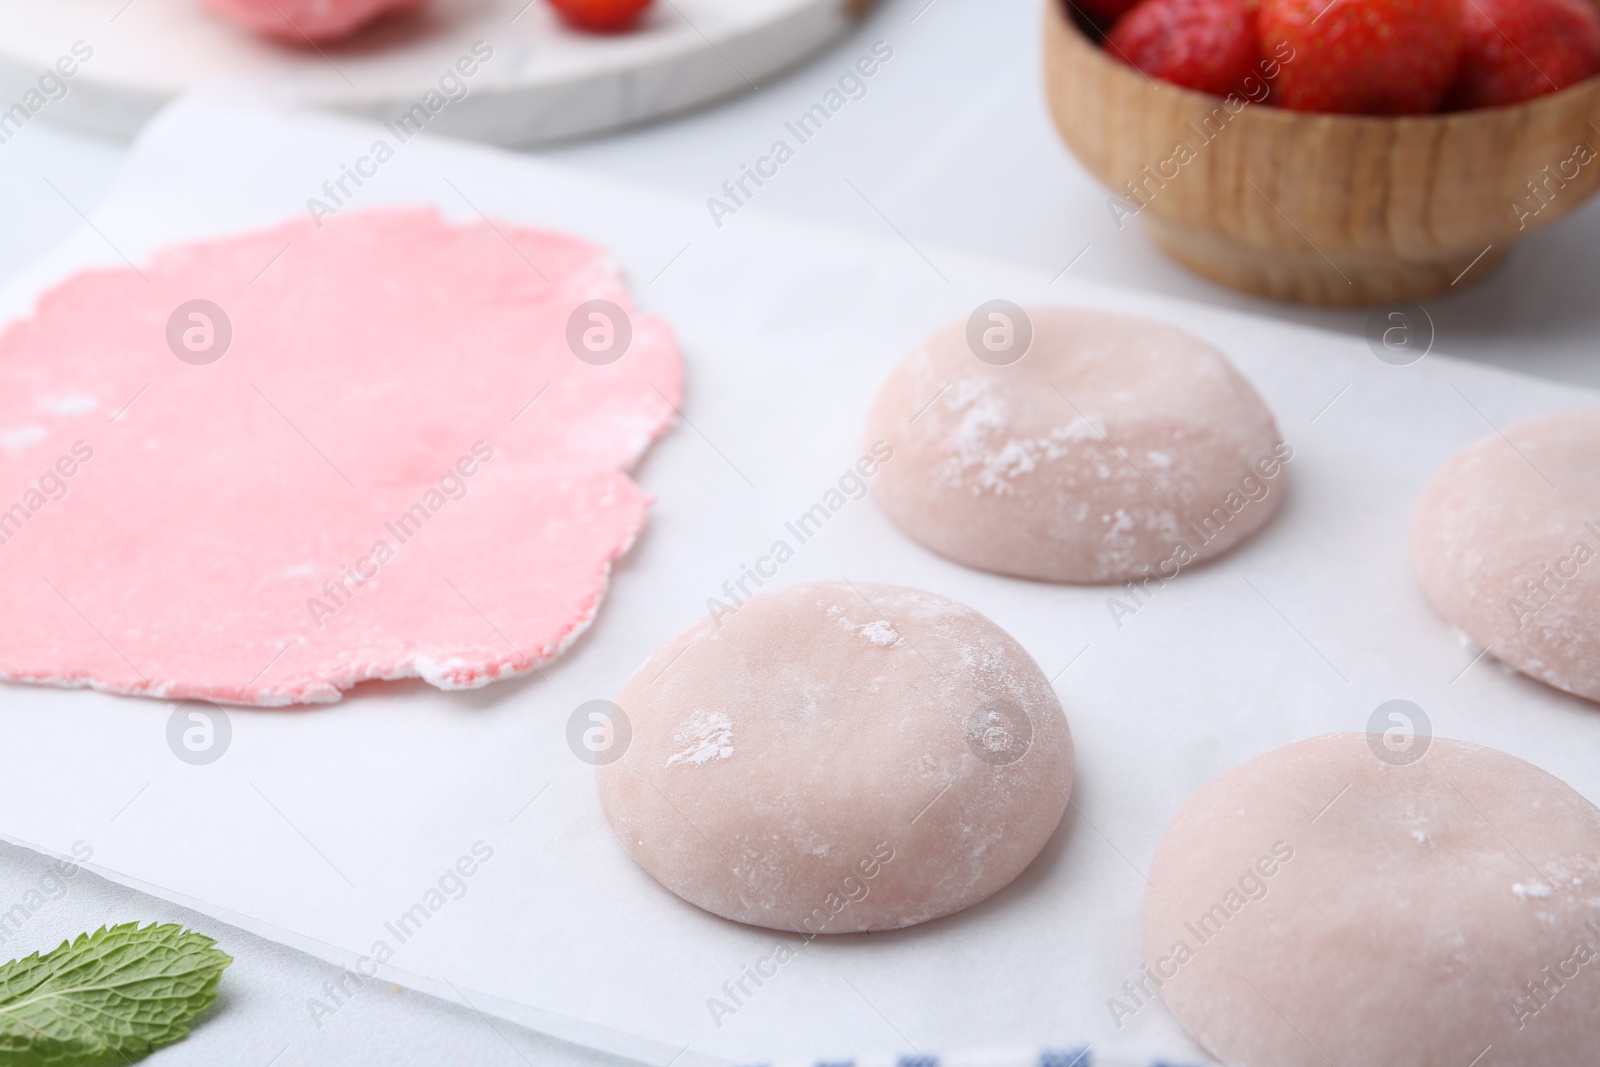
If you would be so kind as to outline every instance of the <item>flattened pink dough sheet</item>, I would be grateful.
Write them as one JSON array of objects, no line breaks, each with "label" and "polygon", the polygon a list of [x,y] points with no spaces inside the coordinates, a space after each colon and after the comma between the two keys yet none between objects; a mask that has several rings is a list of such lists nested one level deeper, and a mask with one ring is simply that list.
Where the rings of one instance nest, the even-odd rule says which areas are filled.
[{"label": "flattened pink dough sheet", "polygon": [[[442,689],[473,688],[555,658],[595,617],[611,568],[642,527],[649,499],[623,473],[672,422],[682,389],[679,350],[665,323],[635,313],[619,269],[603,251],[573,238],[500,224],[451,225],[426,209],[356,213],[163,252],[146,266],[78,274],[40,298],[35,314],[0,333],[0,622],[0,677],[130,694],[268,706],[331,702],[362,680],[419,677]],[[568,322],[580,305],[598,298],[622,307],[631,319],[632,340],[623,357],[604,366],[578,360],[568,342]],[[222,308],[233,334],[223,357],[205,366],[179,359],[168,340],[169,318],[195,299]],[[193,344],[204,344],[203,322],[180,316]]]}]

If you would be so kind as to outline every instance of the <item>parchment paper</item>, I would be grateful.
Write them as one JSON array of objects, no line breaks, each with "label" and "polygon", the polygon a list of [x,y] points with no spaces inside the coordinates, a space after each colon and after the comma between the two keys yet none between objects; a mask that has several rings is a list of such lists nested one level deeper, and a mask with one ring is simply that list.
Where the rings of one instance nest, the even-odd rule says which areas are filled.
[{"label": "parchment paper", "polygon": [[[1080,285],[908,243],[887,226],[877,238],[782,222],[747,207],[716,226],[704,205],[486,150],[421,139],[405,144],[345,209],[430,202],[463,221],[479,214],[570,231],[612,247],[627,265],[642,304],[679,330],[687,365],[685,419],[641,464],[636,477],[657,499],[646,533],[621,565],[595,626],[546,676],[450,695],[416,684],[368,686],[334,707],[288,712],[229,711],[231,746],[216,763],[192,767],[168,749],[169,704],[23,686],[0,687],[0,834],[59,854],[90,844],[96,870],[350,966],[384,940],[395,952],[384,974],[567,1038],[663,1063],[713,1057],[742,1061],[1093,1044],[1098,1055],[1202,1058],[1159,1003],[1116,1025],[1106,1003],[1140,968],[1138,921],[1148,861],[1167,822],[1200,786],[1249,757],[1311,735],[1364,728],[1377,705],[1401,697],[1424,707],[1435,731],[1522,755],[1600,799],[1600,710],[1483,661],[1423,602],[1406,559],[1405,529],[1418,488],[1456,449],[1522,416],[1595,404],[1591,394],[1429,356],[1408,368],[1380,362],[1364,342],[1143,295]],[[1294,452],[1283,512],[1260,536],[1217,564],[1193,569],[1118,621],[1107,606],[1115,590],[1050,586],[977,574],[931,556],[894,530],[869,500],[850,501],[781,571],[781,582],[844,577],[929,588],[977,607],[1013,634],[1055,679],[1077,743],[1079,778],[1065,823],[1039,860],[1008,890],[965,914],[893,934],[816,940],[729,1015],[714,1019],[708,1002],[785,937],[724,922],[677,900],[631,864],[600,816],[590,768],[568,749],[567,718],[585,701],[610,698],[654,646],[693,620],[859,457],[866,409],[888,368],[929,331],[997,298],[1117,308],[1176,323],[1225,349],[1268,399]],[[123,179],[86,229],[3,297],[6,315],[24,314],[40,287],[83,265],[136,262],[160,244],[257,227],[303,212],[324,181],[369,149],[382,130],[342,119],[276,112],[224,94],[180,101],[143,134]],[[472,875],[402,943],[390,927],[478,846]],[[128,447],[108,422],[104,447]]]}]

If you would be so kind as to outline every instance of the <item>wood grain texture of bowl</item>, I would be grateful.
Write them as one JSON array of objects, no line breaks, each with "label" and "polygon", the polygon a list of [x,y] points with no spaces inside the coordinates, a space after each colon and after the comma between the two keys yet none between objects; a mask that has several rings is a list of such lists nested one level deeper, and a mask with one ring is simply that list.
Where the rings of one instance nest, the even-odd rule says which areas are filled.
[{"label": "wood grain texture of bowl", "polygon": [[[1045,0],[1045,88],[1055,124],[1070,150],[1113,192],[1106,208],[1121,229],[1141,221],[1160,248],[1182,265],[1222,285],[1264,296],[1319,305],[1362,305],[1424,299],[1485,278],[1517,239],[1578,209],[1600,186],[1600,76],[1522,105],[1450,114],[1385,118],[1300,113],[1251,102],[1255,89],[1224,100],[1149,78],[1108,55],[1059,0]],[[1276,68],[1265,64],[1260,94]]]}]

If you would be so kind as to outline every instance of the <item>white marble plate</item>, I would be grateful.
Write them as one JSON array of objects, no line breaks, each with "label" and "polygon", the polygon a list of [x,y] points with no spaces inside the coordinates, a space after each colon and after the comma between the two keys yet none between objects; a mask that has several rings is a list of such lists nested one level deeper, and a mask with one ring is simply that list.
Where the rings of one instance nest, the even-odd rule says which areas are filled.
[{"label": "white marble plate", "polygon": [[318,49],[287,47],[259,40],[210,15],[193,0],[0,0],[0,112],[21,101],[74,45],[93,53],[65,83],[66,95],[47,104],[52,120],[112,136],[131,137],[158,108],[187,88],[219,79],[266,83],[291,97],[389,121],[419,103],[478,41],[494,52],[466,82],[467,94],[438,111],[427,125],[432,131],[504,145],[524,145],[591,134],[670,115],[724,96],[756,88],[768,77],[811,54],[850,27],[871,0],[658,0],[637,31],[621,35],[588,35],[565,28],[544,0],[437,0],[420,15],[385,22],[347,42]]}]

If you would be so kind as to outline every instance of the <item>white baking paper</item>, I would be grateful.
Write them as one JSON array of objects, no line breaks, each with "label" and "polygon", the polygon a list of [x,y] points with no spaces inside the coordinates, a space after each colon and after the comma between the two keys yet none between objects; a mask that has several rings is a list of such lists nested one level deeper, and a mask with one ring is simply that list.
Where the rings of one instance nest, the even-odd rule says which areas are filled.
[{"label": "white baking paper", "polygon": [[[1090,1044],[1105,1054],[1201,1058],[1159,1003],[1116,1026],[1106,1004],[1139,969],[1143,874],[1164,827],[1197,788],[1251,756],[1321,732],[1364,729],[1378,704],[1401,697],[1425,708],[1436,733],[1510,750],[1600,798],[1600,710],[1480,660],[1424,603],[1407,564],[1405,529],[1418,488],[1456,449],[1522,416],[1594,404],[1593,395],[1430,356],[1407,368],[1380,362],[1364,341],[1039,275],[880,235],[860,236],[763,217],[748,207],[717,225],[704,205],[481,149],[418,140],[405,144],[342,210],[430,202],[458,220],[488,216],[571,231],[617,250],[645,308],[674,324],[687,354],[685,417],[635,472],[657,504],[590,632],[539,677],[448,695],[419,684],[369,685],[336,706],[288,712],[230,710],[231,746],[217,763],[191,767],[168,750],[169,704],[25,686],[0,687],[0,833],[60,854],[88,845],[98,870],[350,965],[381,939],[395,949],[389,975],[563,1036],[662,1063],[710,1057],[739,1061]],[[1294,452],[1283,513],[1256,538],[1220,562],[1190,571],[1119,621],[1107,607],[1114,590],[1033,584],[960,569],[907,541],[865,500],[850,503],[781,570],[782,583],[840,577],[925,587],[973,605],[1013,634],[1056,680],[1079,753],[1074,805],[1050,846],[1013,886],[971,911],[898,933],[818,939],[726,1016],[708,1003],[785,936],[727,923],[679,901],[634,867],[610,833],[595,800],[591,769],[567,748],[567,718],[584,701],[611,697],[652,648],[688,623],[857,460],[867,406],[890,366],[927,333],[994,298],[1110,307],[1176,323],[1225,349],[1268,399]],[[178,103],[145,132],[118,187],[76,239],[4,298],[14,316],[45,283],[83,265],[137,262],[161,244],[258,227],[303,213],[324,182],[367,151],[382,131],[347,120],[279,113],[216,97]],[[389,927],[477,846],[474,874],[402,944]]]}]

